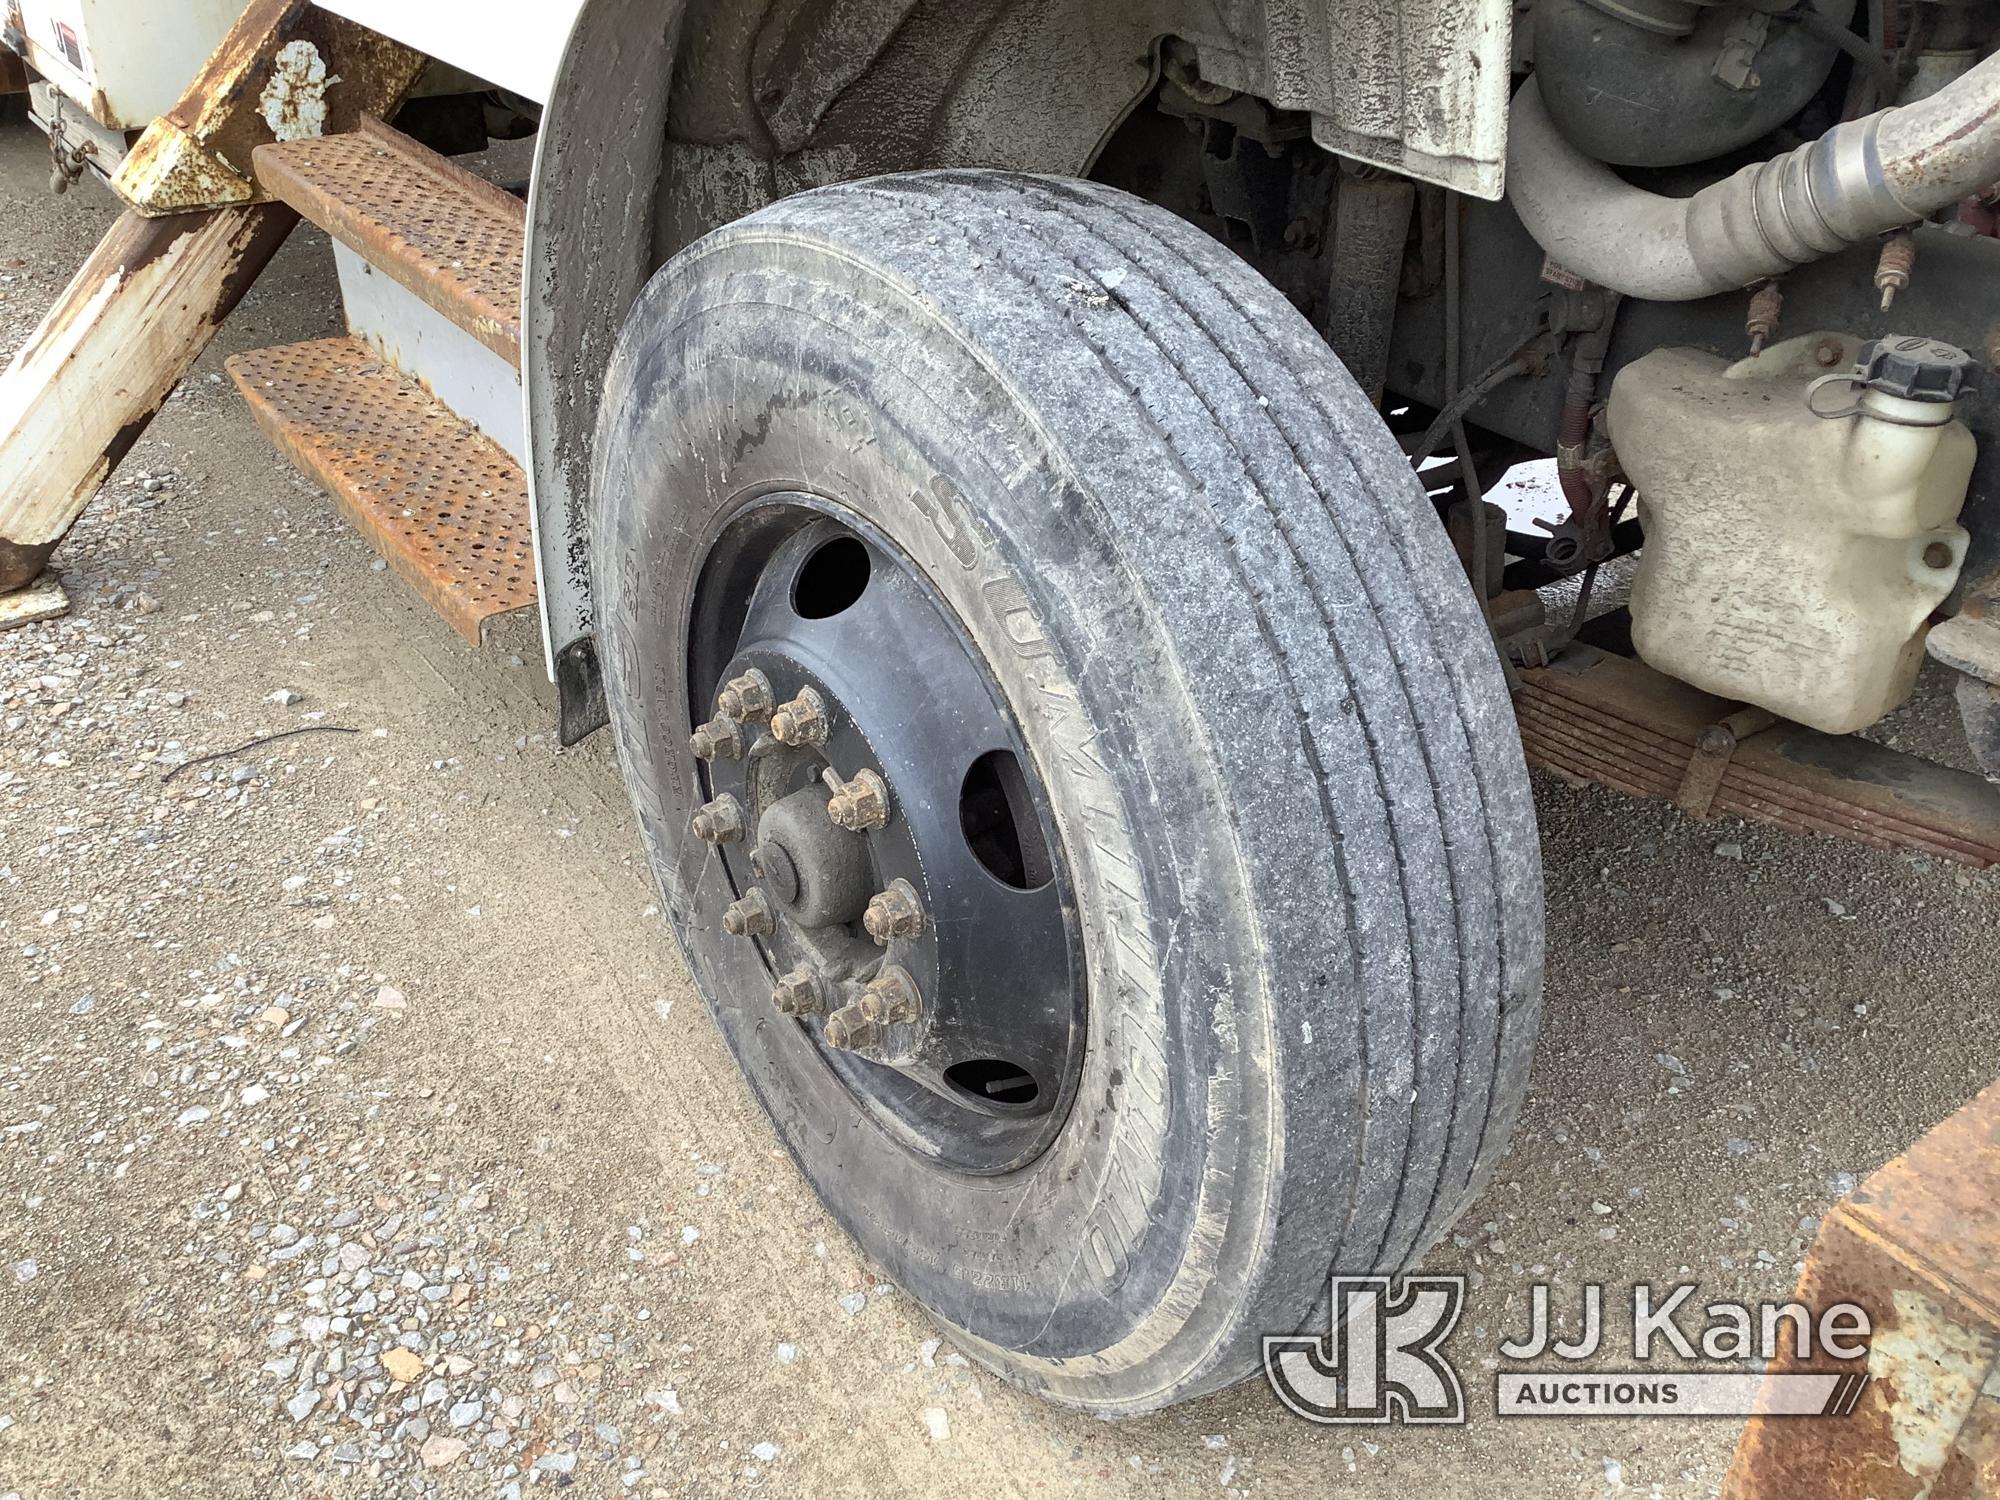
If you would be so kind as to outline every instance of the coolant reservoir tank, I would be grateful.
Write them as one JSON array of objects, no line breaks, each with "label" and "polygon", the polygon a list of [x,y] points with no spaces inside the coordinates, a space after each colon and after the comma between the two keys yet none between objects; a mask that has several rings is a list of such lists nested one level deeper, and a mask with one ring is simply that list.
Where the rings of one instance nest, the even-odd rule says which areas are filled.
[{"label": "coolant reservoir tank", "polygon": [[1635,649],[1651,666],[1712,692],[1835,734],[1864,728],[1905,701],[1914,687],[1927,620],[1955,586],[1969,540],[1956,521],[1966,496],[1977,445],[1953,409],[1976,369],[1966,352],[1922,338],[1889,337],[1860,348],[1842,335],[1816,334],[1778,344],[1735,364],[1696,349],[1659,350],[1624,368],[1614,382],[1609,409],[1612,442],[1638,497],[1645,538],[1630,602]]}]

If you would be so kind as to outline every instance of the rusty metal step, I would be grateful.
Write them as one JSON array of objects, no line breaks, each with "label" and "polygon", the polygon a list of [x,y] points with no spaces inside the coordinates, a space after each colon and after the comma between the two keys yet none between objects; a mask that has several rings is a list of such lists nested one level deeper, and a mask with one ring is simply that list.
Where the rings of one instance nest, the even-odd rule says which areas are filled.
[{"label": "rusty metal step", "polygon": [[228,369],[267,436],[302,470],[326,487],[345,515],[395,569],[464,638],[478,646],[490,619],[536,606],[537,594],[527,482],[519,465],[501,448],[355,339],[334,339],[244,353],[228,360]]},{"label": "rusty metal step", "polygon": [[377,120],[366,119],[355,132],[259,146],[253,154],[258,183],[519,369],[520,362],[520,311],[526,209],[519,200]]}]

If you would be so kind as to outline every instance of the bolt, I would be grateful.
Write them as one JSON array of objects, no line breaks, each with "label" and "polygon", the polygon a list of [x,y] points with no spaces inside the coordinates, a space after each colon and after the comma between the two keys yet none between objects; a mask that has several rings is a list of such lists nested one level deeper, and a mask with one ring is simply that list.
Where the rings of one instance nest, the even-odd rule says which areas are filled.
[{"label": "bolt", "polygon": [[787,973],[779,979],[772,995],[773,1006],[781,1013],[788,1016],[804,1016],[818,1014],[823,1008],[823,988],[819,973],[810,965],[801,965]]},{"label": "bolt", "polygon": [[761,721],[770,715],[774,701],[771,685],[767,677],[758,669],[752,668],[725,683],[718,695],[717,708],[719,715],[742,721]]},{"label": "bolt", "polygon": [[858,1003],[842,1006],[826,1019],[823,1035],[828,1045],[840,1050],[859,1051],[875,1045],[878,1040],[878,1028],[864,1016]]},{"label": "bolt", "polygon": [[1768,281],[1754,291],[1750,301],[1744,329],[1750,341],[1750,350],[1753,355],[1761,352],[1779,330],[1784,296],[1776,281]]},{"label": "bolt", "polygon": [[1889,236],[1882,245],[1873,284],[1881,291],[1880,311],[1889,311],[1899,291],[1910,284],[1917,254],[1915,238],[1907,230]]},{"label": "bolt", "polygon": [[761,889],[753,887],[726,909],[723,919],[724,930],[733,937],[771,936],[776,930],[775,916],[768,901]]},{"label": "bolt", "polygon": [[807,686],[793,699],[779,706],[773,713],[771,720],[771,733],[782,743],[792,746],[820,746],[825,744],[829,734],[829,725],[825,702],[816,690]]},{"label": "bolt", "polygon": [[923,909],[916,890],[906,879],[896,878],[888,887],[871,898],[863,917],[864,928],[878,945],[885,945],[893,939],[908,939],[920,936],[925,924]]},{"label": "bolt", "polygon": [[1955,559],[1954,549],[1944,542],[1931,542],[1924,550],[1922,558],[1925,565],[1934,570],[1944,570],[1951,567]]},{"label": "bolt", "polygon": [[739,721],[725,716],[719,716],[711,721],[697,727],[690,738],[690,749],[696,758],[703,761],[740,759],[743,752],[742,726]]},{"label": "bolt", "polygon": [[865,988],[855,1004],[865,1019],[877,1026],[917,1021],[922,1013],[920,992],[914,979],[900,966],[890,965],[881,970]]},{"label": "bolt", "polygon": [[742,841],[749,822],[741,803],[732,794],[725,794],[700,809],[692,819],[691,830],[697,838],[714,846]]},{"label": "bolt", "polygon": [[1833,337],[1825,337],[1817,343],[1814,350],[1814,358],[1821,367],[1830,368],[1842,362],[1846,347],[1840,339]]},{"label": "bolt", "polygon": [[882,778],[872,770],[862,769],[853,778],[844,782],[831,767],[823,772],[823,780],[833,794],[828,801],[828,814],[836,826],[851,832],[862,832],[885,827],[889,817],[888,789]]},{"label": "bolt", "polygon": [[1712,724],[1701,729],[1696,742],[1698,750],[1709,755],[1721,755],[1733,752],[1737,744],[1736,737],[1726,725]]}]

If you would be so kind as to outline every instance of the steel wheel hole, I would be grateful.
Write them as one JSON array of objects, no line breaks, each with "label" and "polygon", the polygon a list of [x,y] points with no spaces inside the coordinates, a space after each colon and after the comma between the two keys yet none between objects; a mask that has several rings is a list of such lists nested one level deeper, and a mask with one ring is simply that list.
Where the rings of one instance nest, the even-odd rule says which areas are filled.
[{"label": "steel wheel hole", "polygon": [[867,546],[855,537],[848,536],[831,539],[812,552],[803,563],[793,583],[792,600],[794,611],[804,619],[827,619],[848,610],[861,598],[870,581],[871,559]]},{"label": "steel wheel hole", "polygon": [[1019,761],[1011,750],[992,750],[976,759],[962,782],[959,804],[960,825],[970,851],[989,875],[1018,890],[1034,890],[1053,878],[1049,855]]},{"label": "steel wheel hole", "polygon": [[945,1071],[946,1080],[960,1090],[984,1102],[1018,1106],[1032,1104],[1038,1097],[1039,1089],[1035,1079],[1021,1066],[1003,1059],[982,1058],[963,1061],[950,1065]]}]

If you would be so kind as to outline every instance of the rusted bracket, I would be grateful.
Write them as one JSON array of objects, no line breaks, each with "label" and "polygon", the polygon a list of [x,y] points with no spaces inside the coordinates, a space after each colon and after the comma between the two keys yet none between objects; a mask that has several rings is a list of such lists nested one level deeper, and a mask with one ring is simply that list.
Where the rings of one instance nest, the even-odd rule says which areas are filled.
[{"label": "rusted bracket", "polygon": [[[1847,1301],[1868,1313],[1867,1384],[1848,1416],[1805,1420],[1752,1417],[1721,1491],[1726,1500],[1936,1500],[1993,1495],[2000,1484],[2000,1084],[1995,1084],[1869,1178],[1823,1220],[1793,1300],[1816,1313]],[[1832,1373],[1853,1368],[1820,1352],[1802,1359],[1788,1340],[1770,1374]]]},{"label": "rusted bracket", "polygon": [[1711,819],[1714,799],[1723,782],[1738,744],[1752,735],[1772,726],[1777,722],[1775,715],[1758,708],[1746,706],[1702,729],[1696,738],[1694,748],[1674,801],[1685,813],[1699,822]]},{"label": "rusted bracket", "polygon": [[112,186],[137,213],[151,217],[265,201],[254,176],[253,153],[257,146],[351,130],[364,116],[392,114],[427,65],[424,55],[303,0],[251,0],[174,109],[149,127],[113,176]]}]

